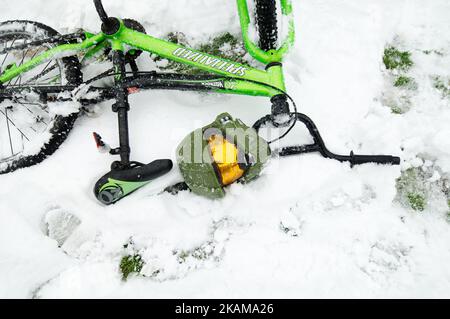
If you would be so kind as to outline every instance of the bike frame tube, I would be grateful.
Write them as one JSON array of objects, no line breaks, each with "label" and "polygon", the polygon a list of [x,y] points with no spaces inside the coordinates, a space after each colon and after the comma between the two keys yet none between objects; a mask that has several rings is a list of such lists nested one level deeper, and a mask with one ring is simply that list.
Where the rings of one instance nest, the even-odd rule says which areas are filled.
[{"label": "bike frame tube", "polygon": [[[195,67],[208,72],[224,76],[234,80],[225,80],[225,89],[216,90],[225,93],[230,93],[252,95],[273,96],[279,94],[285,90],[282,68],[277,68],[267,71],[260,70],[249,66],[240,64],[230,60],[218,57],[192,49],[170,42],[155,38],[145,34],[123,27],[114,37],[115,40],[144,51],[151,52],[169,60]],[[259,84],[254,82],[264,83]],[[268,86],[262,85],[267,84]]]},{"label": "bike frame tube", "polygon": [[[237,63],[233,61],[217,57],[170,42],[158,39],[150,36],[127,28],[123,26],[119,32],[113,36],[107,36],[102,33],[92,36],[80,43],[76,44],[66,44],[58,46],[47,51],[18,67],[13,66],[5,71],[0,77],[0,83],[5,83],[43,63],[55,58],[70,56],[82,51],[86,51],[91,56],[98,52],[98,47],[103,48],[110,45],[114,50],[123,51],[123,45],[131,46],[149,52],[156,54],[164,58],[195,67],[212,73],[222,75],[233,80],[224,80],[224,88],[210,89],[213,91],[230,94],[239,94],[257,96],[266,96],[270,97],[279,94],[285,90],[283,76],[281,69],[273,69],[268,72]],[[199,56],[207,63],[205,64],[190,60],[188,56]],[[244,73],[241,75],[231,73],[237,70]],[[269,86],[252,82],[247,82],[247,80],[263,83]],[[270,87],[275,86],[277,89]]]},{"label": "bike frame tube", "polygon": [[[86,39],[80,43],[60,45],[47,51],[18,67],[14,65],[3,72],[0,77],[0,84],[5,83],[43,63],[52,59],[74,55],[85,50],[87,56],[92,56],[101,49],[109,46],[116,51],[123,51],[126,45],[131,47],[155,54],[161,57],[215,74],[223,76],[223,85],[214,87],[210,85],[206,85],[213,91],[221,93],[271,97],[283,93],[285,89],[283,70],[280,64],[273,65],[265,71],[222,58],[150,36],[128,28],[120,21],[121,25],[118,31],[113,35],[85,33]],[[266,64],[274,62],[280,62],[284,53],[293,41],[293,31],[288,39],[280,49],[264,52],[251,42],[248,36],[248,26],[250,22],[246,0],[237,0],[245,44],[250,54],[258,60]],[[292,8],[289,0],[281,0],[283,14],[288,15],[292,13]],[[290,26],[291,32],[294,28]]]},{"label": "bike frame tube", "polygon": [[74,44],[66,44],[60,45],[45,52],[28,61],[20,66],[13,66],[5,71],[0,77],[0,84],[5,83],[43,63],[61,56],[64,57],[71,56],[77,53],[90,48],[98,44],[103,42],[105,39],[105,34],[100,33],[80,43]]},{"label": "bike frame tube", "polygon": [[247,50],[255,59],[265,64],[276,62],[282,62],[284,56],[290,48],[295,43],[295,27],[293,17],[293,12],[291,0],[280,0],[282,15],[288,17],[288,33],[287,38],[283,40],[280,48],[276,50],[264,51],[251,40],[249,30],[250,22],[250,17],[247,0],[237,0],[237,4],[240,21],[244,43]]}]

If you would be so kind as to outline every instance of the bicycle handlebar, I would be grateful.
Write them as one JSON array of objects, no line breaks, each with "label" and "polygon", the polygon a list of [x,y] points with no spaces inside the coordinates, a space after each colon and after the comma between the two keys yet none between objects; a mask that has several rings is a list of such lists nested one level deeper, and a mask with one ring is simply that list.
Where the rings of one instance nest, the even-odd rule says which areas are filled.
[{"label": "bicycle handlebar", "polygon": [[[357,155],[351,152],[349,156],[335,154],[328,150],[314,122],[307,116],[301,113],[291,113],[293,120],[302,122],[307,128],[314,140],[314,144],[303,145],[283,147],[279,150],[278,155],[281,156],[287,156],[307,153],[318,152],[324,157],[337,160],[341,162],[350,162],[351,166],[369,163],[399,165],[401,161],[399,157],[387,155]],[[272,116],[268,115],[255,123],[253,128],[258,132],[261,127],[267,123],[273,122]]]},{"label": "bicycle handlebar", "polygon": [[350,160],[349,160],[352,165],[357,165],[367,163],[387,164],[392,165],[399,165],[400,163],[400,158],[395,156],[385,155],[356,155],[352,152],[350,155]]},{"label": "bicycle handlebar", "polygon": [[388,155],[358,155],[351,152],[349,156],[342,155],[338,155],[331,152],[326,149],[321,149],[321,147],[316,144],[310,145],[305,145],[285,147],[281,148],[278,154],[283,157],[286,156],[295,155],[313,152],[320,152],[324,157],[334,159],[343,162],[345,161],[350,163],[352,166],[364,164],[369,163],[373,163],[387,165],[399,165],[401,160],[399,157]]}]

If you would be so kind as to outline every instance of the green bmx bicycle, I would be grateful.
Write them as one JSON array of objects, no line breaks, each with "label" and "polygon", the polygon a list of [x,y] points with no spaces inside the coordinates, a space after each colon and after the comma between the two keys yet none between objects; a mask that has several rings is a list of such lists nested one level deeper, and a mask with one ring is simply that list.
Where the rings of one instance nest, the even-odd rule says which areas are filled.
[{"label": "green bmx bicycle", "polygon": [[[251,13],[246,0],[237,0],[237,4],[245,47],[252,57],[265,65],[265,71],[256,68],[192,49],[148,35],[140,23],[131,19],[121,19],[108,16],[100,0],[93,0],[102,23],[100,33],[96,34],[84,31],[63,35],[40,23],[28,21],[8,21],[0,24],[0,175],[40,163],[56,151],[66,138],[83,108],[69,114],[55,114],[48,109],[48,102],[78,101],[83,107],[106,100],[114,100],[112,111],[118,114],[119,147],[110,148],[98,134],[94,133],[97,146],[113,155],[120,155],[120,160],[113,162],[110,172],[101,178],[94,187],[95,196],[105,204],[113,203],[172,169],[172,160],[157,160],[147,165],[130,160],[130,151],[127,114],[130,109],[127,95],[146,89],[187,90],[269,97],[271,102],[271,114],[257,121],[253,127],[257,133],[262,126],[286,127],[286,131],[280,138],[284,137],[299,120],[306,125],[314,139],[314,144],[285,147],[273,152],[281,156],[312,152],[318,152],[326,157],[349,162],[353,165],[371,162],[385,164],[399,164],[400,158],[391,156],[337,155],[328,151],[315,125],[306,115],[298,113],[294,101],[287,95],[283,74],[283,58],[294,42],[294,26],[291,0],[255,0],[255,19],[259,37],[257,42],[250,37]],[[206,75],[194,75],[140,71],[135,60],[145,51],[178,63],[203,70]],[[88,80],[83,79],[80,56],[85,62],[101,53],[105,51],[112,61],[113,68]],[[224,186],[241,178],[259,162],[246,159],[246,166],[233,167],[238,175],[225,180],[220,174],[234,174],[221,171],[222,165],[214,165],[220,183]],[[278,14],[283,15],[288,23],[288,33],[283,41],[279,41],[277,28]],[[114,78],[114,84],[109,86],[94,86],[97,81],[107,77]],[[188,183],[187,187],[196,188]]]}]

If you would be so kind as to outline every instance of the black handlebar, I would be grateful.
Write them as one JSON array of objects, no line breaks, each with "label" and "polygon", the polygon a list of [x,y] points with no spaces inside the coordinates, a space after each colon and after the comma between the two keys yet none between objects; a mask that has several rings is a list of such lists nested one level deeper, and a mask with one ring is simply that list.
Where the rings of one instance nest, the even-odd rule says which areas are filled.
[{"label": "black handlebar", "polygon": [[354,155],[351,151],[350,158],[350,163],[353,165],[357,165],[367,163],[375,163],[382,164],[399,165],[400,163],[400,158],[398,157],[387,155]]},{"label": "black handlebar", "polygon": [[[367,163],[398,165],[400,164],[400,158],[398,157],[387,155],[355,155],[352,150],[349,156],[334,154],[328,150],[314,122],[307,116],[301,113],[291,113],[293,120],[302,122],[308,129],[314,140],[314,144],[296,146],[284,147],[280,149],[278,154],[281,156],[285,156],[301,154],[305,153],[318,152],[324,157],[337,160],[341,162],[349,161],[352,166]],[[257,132],[265,124],[269,122],[274,122],[272,116],[268,115],[255,123],[253,127]]]},{"label": "black handlebar", "polygon": [[100,18],[103,23],[108,23],[108,20],[109,18],[103,6],[102,1],[103,0],[94,0],[94,2],[98,15],[99,13]]}]

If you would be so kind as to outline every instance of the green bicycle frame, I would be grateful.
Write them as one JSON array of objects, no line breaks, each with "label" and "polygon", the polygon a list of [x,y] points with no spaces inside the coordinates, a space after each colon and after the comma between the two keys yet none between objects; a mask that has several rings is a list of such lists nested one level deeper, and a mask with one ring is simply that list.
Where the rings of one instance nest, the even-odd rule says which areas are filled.
[{"label": "green bicycle frame", "polygon": [[0,75],[0,84],[5,83],[43,63],[52,59],[76,55],[80,52],[85,52],[88,57],[93,55],[103,48],[110,46],[113,50],[124,51],[130,47],[155,54],[163,58],[194,67],[212,73],[224,76],[223,87],[211,88],[212,91],[222,93],[272,97],[278,95],[286,90],[281,62],[289,47],[293,45],[295,37],[291,0],[280,0],[282,14],[289,18],[288,35],[278,50],[273,50],[266,52],[260,49],[250,38],[249,33],[250,19],[247,0],[237,0],[237,4],[245,47],[251,56],[265,65],[271,65],[265,71],[218,57],[150,36],[125,27],[122,20],[120,28],[115,34],[107,35],[103,33],[95,34],[85,32],[86,39],[79,43],[59,45],[39,55],[19,66],[12,65]]}]

